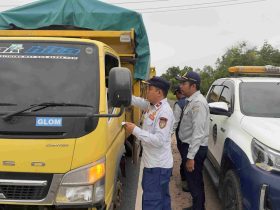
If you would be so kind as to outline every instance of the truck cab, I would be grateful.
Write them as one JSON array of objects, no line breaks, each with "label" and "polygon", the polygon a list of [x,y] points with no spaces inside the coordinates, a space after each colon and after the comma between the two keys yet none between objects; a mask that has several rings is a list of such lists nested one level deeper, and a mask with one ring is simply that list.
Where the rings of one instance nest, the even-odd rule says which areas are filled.
[{"label": "truck cab", "polygon": [[[132,121],[131,117],[136,117],[137,110],[123,109],[130,105],[132,90],[137,95],[138,84],[136,80],[132,89],[132,80],[133,65],[130,61],[134,57],[133,53],[120,54],[127,44],[132,52],[133,31],[111,31],[107,32],[87,31],[30,31],[21,31],[0,31],[0,58],[1,62],[0,81],[2,87],[0,91],[1,100],[0,107],[0,207],[5,210],[16,209],[54,209],[58,208],[71,209],[114,209],[119,202],[118,197],[121,190],[121,174],[120,163],[125,151],[124,143],[126,138],[125,130],[122,126],[123,121]],[[123,35],[129,36],[131,42],[119,43],[119,48],[112,44]],[[102,37],[103,42],[99,41]]]},{"label": "truck cab", "polygon": [[277,139],[279,137],[280,125],[280,68],[271,66],[237,66],[228,68],[233,77],[219,79],[214,82],[210,88],[207,95],[207,100],[209,104],[211,116],[210,121],[209,150],[207,159],[205,163],[206,168],[219,191],[219,194],[222,200],[224,210],[230,209],[239,210],[275,210],[280,209],[280,184],[279,166],[280,156],[280,145]]}]

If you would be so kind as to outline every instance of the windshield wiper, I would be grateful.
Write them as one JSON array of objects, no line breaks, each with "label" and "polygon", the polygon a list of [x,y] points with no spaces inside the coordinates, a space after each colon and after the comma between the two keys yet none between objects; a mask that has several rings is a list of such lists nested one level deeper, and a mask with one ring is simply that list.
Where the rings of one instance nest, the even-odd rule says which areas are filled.
[{"label": "windshield wiper", "polygon": [[31,105],[28,107],[14,112],[3,116],[2,117],[3,120],[9,120],[14,116],[25,112],[29,110],[30,110],[34,109],[32,108],[41,107],[38,109],[32,111],[36,111],[44,109],[48,107],[64,106],[67,107],[88,107],[93,108],[93,106],[84,104],[66,103],[61,103],[49,102],[45,102],[43,103],[35,104]]},{"label": "windshield wiper", "polygon": [[1,103],[0,101],[0,106],[16,106],[18,104],[10,103]]}]

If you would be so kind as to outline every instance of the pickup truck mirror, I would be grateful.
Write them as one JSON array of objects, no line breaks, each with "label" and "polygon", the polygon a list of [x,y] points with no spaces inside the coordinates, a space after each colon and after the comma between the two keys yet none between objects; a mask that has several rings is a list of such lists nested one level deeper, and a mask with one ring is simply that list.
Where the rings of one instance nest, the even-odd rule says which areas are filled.
[{"label": "pickup truck mirror", "polygon": [[210,114],[218,115],[222,115],[230,117],[231,115],[231,113],[230,113],[228,105],[224,102],[212,102],[214,103],[209,103]]},{"label": "pickup truck mirror", "polygon": [[115,67],[110,70],[109,77],[109,90],[108,88],[109,94],[109,102],[112,106],[113,107],[126,107],[131,105],[132,95],[132,82],[131,73],[129,69],[120,67]]}]

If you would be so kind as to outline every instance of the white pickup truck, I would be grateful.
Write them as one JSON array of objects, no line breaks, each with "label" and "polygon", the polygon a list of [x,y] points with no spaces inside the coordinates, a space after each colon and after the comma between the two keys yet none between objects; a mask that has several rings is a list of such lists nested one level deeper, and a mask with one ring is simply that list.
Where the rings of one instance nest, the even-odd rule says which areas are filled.
[{"label": "white pickup truck", "polygon": [[211,116],[208,157],[205,162],[205,166],[213,181],[217,187],[223,204],[223,210],[280,210],[280,68],[271,66],[238,66],[229,68],[229,72],[233,73],[233,77],[218,79],[211,86],[207,95],[207,100],[209,104]]}]

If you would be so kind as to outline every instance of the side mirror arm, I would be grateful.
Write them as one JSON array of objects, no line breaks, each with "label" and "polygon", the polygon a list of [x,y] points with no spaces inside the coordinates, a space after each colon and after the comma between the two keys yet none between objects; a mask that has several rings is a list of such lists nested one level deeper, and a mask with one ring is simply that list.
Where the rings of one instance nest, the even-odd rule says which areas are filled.
[{"label": "side mirror arm", "polygon": [[222,109],[216,108],[211,108],[210,106],[210,114],[219,115],[223,115],[229,117],[230,117],[232,113],[230,111],[226,111]]},{"label": "side mirror arm", "polygon": [[118,113],[114,114],[94,114],[88,117],[92,117],[105,118],[113,118],[120,117],[124,112],[125,108],[126,107],[122,106],[121,105],[120,110]]}]

